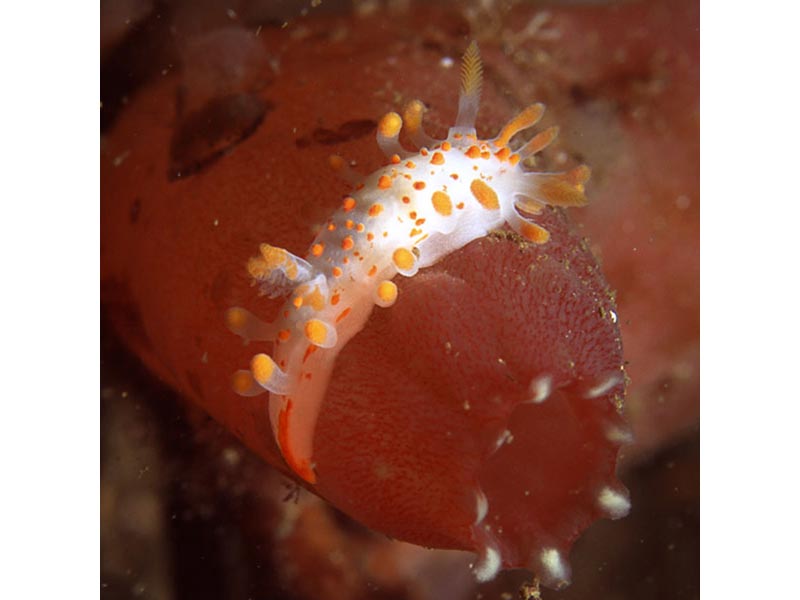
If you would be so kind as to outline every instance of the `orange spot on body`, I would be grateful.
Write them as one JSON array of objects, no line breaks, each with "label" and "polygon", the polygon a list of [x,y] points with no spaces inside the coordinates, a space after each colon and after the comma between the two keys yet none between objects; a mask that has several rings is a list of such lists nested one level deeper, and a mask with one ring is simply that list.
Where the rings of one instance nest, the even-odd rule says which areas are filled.
[{"label": "orange spot on body", "polygon": [[430,162],[432,163],[430,164],[440,165],[444,164],[445,160],[443,154],[440,152],[435,152],[432,157]]},{"label": "orange spot on body", "polygon": [[470,158],[475,159],[479,158],[481,154],[480,150],[476,145],[475,147],[474,145],[469,147],[467,151],[465,153],[466,156]]},{"label": "orange spot on body", "polygon": [[351,197],[348,197],[343,200],[343,209],[345,212],[349,212],[353,210],[356,205],[356,203],[355,199]]},{"label": "orange spot on body", "polygon": [[390,177],[384,174],[379,177],[377,185],[379,189],[387,189],[391,187],[392,181]]},{"label": "orange spot on body", "polygon": [[346,236],[342,241],[341,246],[343,250],[349,250],[353,248],[354,246],[354,242],[352,236]]},{"label": "orange spot on body", "polygon": [[338,323],[342,321],[351,312],[351,308],[349,307],[345,309],[336,317],[335,322]]},{"label": "orange spot on body", "polygon": [[432,196],[432,202],[434,209],[439,215],[448,216],[452,213],[452,203],[449,195],[440,191],[435,191]]},{"label": "orange spot on body", "polygon": [[379,203],[375,203],[370,207],[368,211],[368,215],[371,217],[375,217],[379,215],[384,209],[383,205]]},{"label": "orange spot on body", "polygon": [[332,271],[332,275],[337,278],[341,277],[343,273],[342,269],[338,267],[333,267]]},{"label": "orange spot on body", "polygon": [[426,187],[426,183],[422,181],[418,181],[413,184],[414,189],[418,190],[422,190]]},{"label": "orange spot on body", "polygon": [[306,349],[305,354],[304,352],[303,362],[305,363],[307,360],[313,353],[317,351],[318,347],[312,344],[309,344]]},{"label": "orange spot on body", "polygon": [[480,204],[485,208],[489,210],[496,210],[500,207],[498,198],[496,192],[488,185],[480,179],[474,179],[470,185],[470,189],[473,195]]},{"label": "orange spot on body", "polygon": [[312,255],[318,257],[322,255],[324,251],[324,245],[320,243],[317,243],[312,246],[311,251]]}]

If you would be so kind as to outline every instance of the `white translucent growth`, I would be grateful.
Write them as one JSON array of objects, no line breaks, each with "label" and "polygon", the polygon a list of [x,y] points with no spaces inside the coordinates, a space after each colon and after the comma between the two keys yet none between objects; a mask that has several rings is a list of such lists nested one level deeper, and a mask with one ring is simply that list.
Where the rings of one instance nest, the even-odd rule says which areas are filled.
[{"label": "white translucent growth", "polygon": [[568,584],[571,576],[569,567],[564,561],[560,552],[554,548],[545,548],[541,551],[540,560],[544,571],[541,575],[541,577],[547,585],[558,588],[562,587]]},{"label": "white translucent growth", "polygon": [[609,441],[621,444],[629,444],[634,442],[634,436],[630,430],[616,426],[610,426],[606,432],[606,437]]},{"label": "white translucent growth", "polygon": [[623,494],[608,487],[603,488],[598,496],[598,503],[601,509],[608,514],[611,519],[618,519],[628,515],[631,506],[629,499]]},{"label": "white translucent growth", "polygon": [[547,375],[534,378],[529,385],[529,393],[530,397],[528,401],[532,403],[537,404],[544,402],[550,395],[552,391],[552,376]]},{"label": "white translucent growth", "polygon": [[607,377],[607,378],[591,388],[586,392],[585,397],[589,399],[597,398],[605,394],[618,384],[622,382],[622,375],[619,373],[613,373]]},{"label": "white translucent growth", "polygon": [[477,525],[481,523],[485,518],[488,512],[488,500],[483,491],[479,489],[475,492],[476,500],[476,518],[474,524]]},{"label": "white translucent growth", "polygon": [[487,546],[483,551],[478,561],[473,568],[473,572],[478,582],[484,583],[490,581],[495,578],[501,567],[501,556],[498,550],[491,546]]},{"label": "white translucent growth", "polygon": [[510,430],[504,430],[498,437],[495,442],[494,452],[495,452],[501,448],[504,444],[513,442],[514,437]]}]

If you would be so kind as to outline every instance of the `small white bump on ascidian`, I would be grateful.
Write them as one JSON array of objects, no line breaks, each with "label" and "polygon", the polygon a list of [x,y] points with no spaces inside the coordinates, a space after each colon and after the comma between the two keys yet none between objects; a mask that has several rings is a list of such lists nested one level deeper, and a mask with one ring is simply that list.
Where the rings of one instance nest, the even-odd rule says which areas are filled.
[{"label": "small white bump on ascidian", "polygon": [[633,433],[626,428],[615,426],[610,426],[606,431],[606,437],[609,441],[621,444],[629,444],[633,443],[634,439]]},{"label": "small white bump on ascidian", "polygon": [[631,505],[629,499],[621,493],[608,487],[603,488],[598,496],[598,503],[601,509],[608,514],[611,519],[618,519],[626,516],[629,512]]},{"label": "small white bump on ascidian", "polygon": [[584,396],[588,399],[592,399],[597,398],[605,394],[624,380],[621,373],[613,373],[604,380],[599,383],[588,390]]},{"label": "small white bump on ascidian", "polygon": [[488,511],[488,500],[482,490],[478,489],[475,493],[476,499],[476,518],[474,524],[477,525],[481,523],[485,518]]},{"label": "small white bump on ascidian", "polygon": [[550,395],[552,391],[552,377],[548,375],[543,375],[532,380],[529,387],[529,402],[536,404],[544,402]]},{"label": "small white bump on ascidian", "polygon": [[501,557],[499,552],[495,547],[487,546],[483,551],[478,561],[473,568],[473,572],[478,582],[487,582],[492,580],[496,576],[500,569],[501,565]]},{"label": "small white bump on ascidian", "polygon": [[541,563],[547,573],[543,573],[543,580],[551,582],[548,584],[557,587],[561,587],[567,584],[570,579],[569,567],[565,563],[559,551],[554,548],[544,548],[541,552],[540,557]]}]

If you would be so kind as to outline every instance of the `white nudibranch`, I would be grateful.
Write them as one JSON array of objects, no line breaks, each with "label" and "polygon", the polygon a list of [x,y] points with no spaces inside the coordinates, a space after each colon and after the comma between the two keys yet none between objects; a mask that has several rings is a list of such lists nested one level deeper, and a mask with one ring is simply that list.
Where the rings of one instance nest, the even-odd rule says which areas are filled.
[{"label": "white nudibranch", "polygon": [[[275,322],[266,324],[244,308],[231,308],[226,316],[229,329],[247,340],[273,342],[272,356],[260,353],[253,357],[249,369],[237,371],[232,379],[235,392],[248,397],[269,391],[269,414],[275,439],[289,467],[307,482],[316,483],[313,455],[314,430],[334,364],[341,349],[364,326],[374,306],[391,307],[398,299],[398,288],[392,280],[397,274],[409,277],[506,222],[525,239],[538,244],[548,242],[549,232],[533,220],[545,206],[585,206],[584,185],[591,173],[585,164],[561,173],[532,172],[523,168],[523,161],[546,147],[557,136],[557,127],[548,128],[515,149],[510,142],[516,134],[537,124],[545,110],[542,104],[532,104],[506,124],[493,140],[479,140],[475,129],[483,72],[477,45],[474,41],[463,56],[458,116],[445,141],[433,139],[422,129],[423,103],[415,99],[406,106],[402,116],[391,111],[378,122],[377,143],[390,162],[360,181],[340,157],[332,157],[330,164],[354,184],[354,188],[314,240],[305,259],[268,244],[261,244],[259,255],[248,261],[247,270],[267,297],[288,297]],[[409,140],[419,148],[416,152],[405,149],[398,139],[404,125]]]}]

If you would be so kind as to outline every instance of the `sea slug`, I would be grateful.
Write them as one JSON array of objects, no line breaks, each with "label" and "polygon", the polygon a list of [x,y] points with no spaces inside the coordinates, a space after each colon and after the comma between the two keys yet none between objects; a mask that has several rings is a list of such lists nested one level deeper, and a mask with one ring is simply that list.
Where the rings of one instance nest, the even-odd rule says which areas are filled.
[{"label": "sea slug", "polygon": [[[234,374],[233,388],[244,397],[269,392],[269,414],[274,436],[289,467],[306,482],[316,483],[313,434],[339,352],[365,325],[375,305],[388,309],[399,299],[395,276],[411,277],[459,249],[507,223],[523,238],[536,244],[547,244],[550,233],[535,220],[546,206],[572,207],[585,205],[584,185],[591,173],[585,164],[561,173],[535,172],[526,167],[527,161],[556,138],[558,127],[547,128],[517,148],[511,143],[515,135],[537,124],[545,111],[543,104],[532,104],[506,124],[492,140],[478,139],[475,126],[482,84],[482,65],[476,42],[471,43],[463,58],[457,118],[444,141],[427,136],[422,126],[423,104],[414,100],[406,106],[403,116],[391,111],[379,121],[376,140],[389,163],[361,180],[340,157],[332,157],[331,164],[353,183],[352,193],[343,198],[340,209],[325,223],[303,259],[265,242],[246,268],[266,296],[288,298],[275,321],[267,324],[241,306],[227,311],[228,328],[245,339],[273,343],[272,354],[257,353],[248,368]],[[402,126],[418,151],[408,151],[398,141]]]}]

